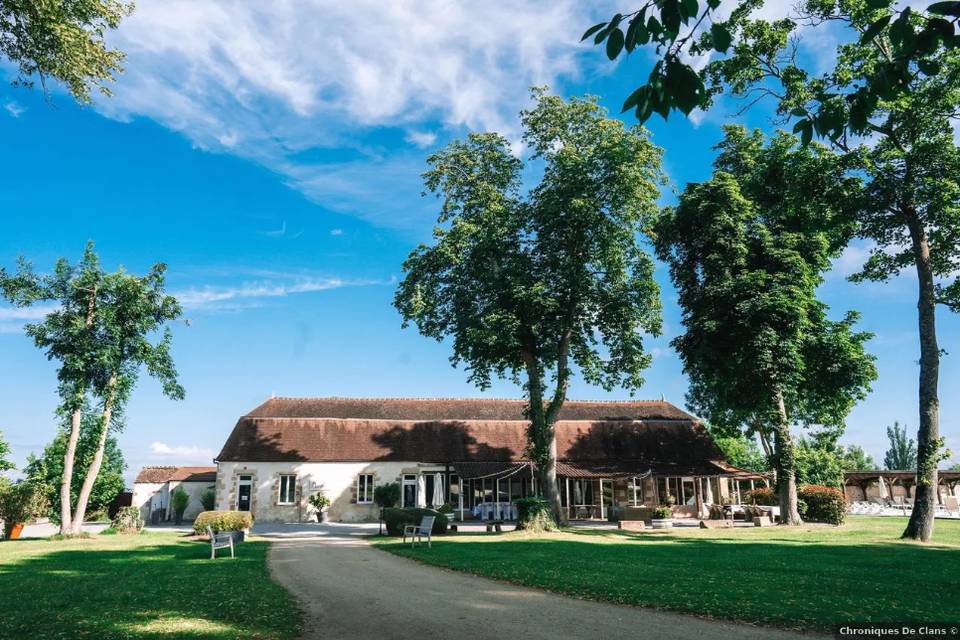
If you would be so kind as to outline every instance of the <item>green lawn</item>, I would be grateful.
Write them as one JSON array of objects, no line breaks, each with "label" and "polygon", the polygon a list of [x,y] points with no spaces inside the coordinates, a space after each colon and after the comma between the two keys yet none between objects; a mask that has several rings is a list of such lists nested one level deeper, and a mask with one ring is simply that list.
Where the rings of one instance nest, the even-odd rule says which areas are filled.
[{"label": "green lawn", "polygon": [[535,536],[522,533],[448,536],[434,539],[433,548],[404,546],[395,539],[379,539],[376,543],[384,550],[432,564],[585,598],[674,610],[705,616],[802,629],[827,629],[839,622],[947,622],[960,620],[960,521],[936,521],[935,544],[921,545],[897,540],[907,519],[853,517],[842,528],[812,526],[790,529],[777,527],[724,530],[687,529],[629,534],[613,531],[581,530]]},{"label": "green lawn", "polygon": [[275,639],[296,637],[303,616],[288,592],[270,580],[266,563],[267,542],[249,541],[238,546],[237,559],[224,558],[220,549],[217,561],[209,561],[209,544],[187,541],[175,534],[161,533],[129,536],[117,535],[62,541],[32,540],[0,542],[0,635],[4,638],[101,638]]}]

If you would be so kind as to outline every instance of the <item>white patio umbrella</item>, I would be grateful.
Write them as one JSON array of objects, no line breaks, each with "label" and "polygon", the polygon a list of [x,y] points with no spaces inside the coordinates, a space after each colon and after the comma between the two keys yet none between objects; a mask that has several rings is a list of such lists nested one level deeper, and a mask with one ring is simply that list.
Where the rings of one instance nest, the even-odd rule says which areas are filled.
[{"label": "white patio umbrella", "polygon": [[434,487],[433,504],[435,508],[438,508],[444,504],[445,500],[443,481],[443,474],[436,472],[435,477]]},{"label": "white patio umbrella", "polygon": [[582,491],[581,480],[577,479],[574,483],[574,504],[579,505],[583,504],[583,498]]},{"label": "white patio umbrella", "polygon": [[878,476],[879,486],[879,496],[882,500],[888,498],[888,494],[886,484],[882,476]]}]

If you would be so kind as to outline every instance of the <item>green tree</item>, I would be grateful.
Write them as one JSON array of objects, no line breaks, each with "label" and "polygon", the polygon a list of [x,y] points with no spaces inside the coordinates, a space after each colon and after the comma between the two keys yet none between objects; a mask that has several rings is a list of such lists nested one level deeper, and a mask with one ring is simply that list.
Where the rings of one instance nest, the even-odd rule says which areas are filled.
[{"label": "green tree", "polygon": [[[101,269],[92,243],[88,243],[83,260],[78,267],[71,267],[65,259],[58,261],[54,274],[41,276],[34,273],[30,264],[21,259],[16,275],[0,274],[0,284],[7,298],[19,306],[28,306],[43,301],[58,303],[59,307],[40,322],[27,325],[26,330],[37,346],[47,351],[48,358],[60,360],[59,377],[63,411],[71,414],[71,429],[67,447],[61,492],[61,510],[71,503],[70,489],[83,406],[89,395],[97,400],[102,425],[111,425],[114,412],[121,413],[142,370],[160,381],[164,394],[174,399],[182,399],[184,392],[178,381],[170,350],[172,335],[166,324],[181,315],[181,308],[175,298],[165,293],[165,265],[157,263],[145,276],[139,277],[127,273],[122,267],[117,272],[106,273]],[[79,533],[92,489],[102,463],[109,429],[101,429],[94,454],[78,493],[74,514],[61,513],[61,530],[66,534]],[[162,330],[161,338],[154,343],[150,339]]]},{"label": "green tree", "polygon": [[105,41],[105,33],[118,27],[121,20],[132,12],[134,4],[117,0],[0,0],[0,54],[7,58],[18,70],[14,85],[33,86],[33,77],[38,77],[45,89],[47,78],[53,78],[63,83],[78,102],[84,104],[91,102],[91,92],[96,89],[105,95],[112,95],[108,83],[114,80],[114,74],[122,71],[123,53],[108,47]]},{"label": "green tree", "polygon": [[713,435],[714,441],[724,454],[730,464],[742,469],[759,473],[767,473],[770,469],[768,458],[764,454],[753,437],[748,437],[739,431],[734,435]]},{"label": "green tree", "polygon": [[812,438],[800,437],[797,442],[796,460],[797,464],[797,482],[801,485],[821,485],[842,489],[843,485],[845,466],[845,461],[842,450],[829,440],[825,441],[816,437]]},{"label": "green tree", "polygon": [[853,471],[862,470],[866,471],[875,470],[879,468],[873,457],[868,454],[859,446],[853,445],[847,447],[843,454],[843,463],[844,471]]},{"label": "green tree", "polygon": [[[50,508],[49,517],[55,522],[61,522],[60,488],[63,478],[65,454],[69,437],[69,419],[65,419],[65,423],[53,441],[47,446],[39,457],[30,455],[24,471],[26,476],[43,490]],[[90,510],[101,510],[106,508],[125,487],[123,475],[126,464],[115,437],[111,435],[106,440],[102,467],[92,487],[89,503]],[[96,450],[102,425],[100,413],[87,406],[83,411],[80,436],[77,443],[75,459],[80,471],[72,475],[70,496],[72,501],[67,508],[68,513],[75,508],[78,494]],[[121,418],[115,414],[110,431],[114,433],[123,427]]]},{"label": "green tree", "polygon": [[432,246],[421,245],[408,257],[394,303],[406,323],[414,322],[422,334],[440,340],[452,338],[452,364],[466,364],[471,382],[486,389],[494,376],[523,382],[527,398],[528,454],[538,470],[540,488],[559,517],[554,425],[565,400],[574,366],[588,382],[610,390],[619,384],[633,391],[643,383],[642,373],[652,360],[643,345],[643,333],[660,333],[659,289],[653,277],[653,260],[640,247],[639,238],[657,212],[656,202],[663,179],[660,167],[661,152],[640,127],[625,129],[621,122],[608,118],[593,98],[565,101],[534,89],[535,107],[521,113],[525,142],[533,149],[532,162],[543,162],[543,178],[523,197],[519,191],[524,163],[511,153],[509,141],[496,133],[472,134],[464,141],[457,141],[427,159],[431,168],[424,174],[427,189],[443,199]]},{"label": "green tree", "polygon": [[[642,119],[650,114],[643,99],[651,101],[664,118],[675,105],[687,112],[695,106],[708,107],[713,96],[725,91],[753,102],[769,97],[784,120],[797,119],[793,129],[808,143],[816,133],[838,149],[859,155],[868,191],[854,217],[857,235],[873,242],[873,252],[856,280],[886,280],[905,269],[915,270],[918,282],[918,318],[920,350],[917,479],[915,503],[903,537],[930,541],[936,508],[937,466],[943,458],[943,441],[939,434],[939,367],[941,355],[936,332],[936,306],[940,304],[953,311],[960,310],[960,279],[955,275],[960,253],[960,155],[953,129],[960,116],[960,36],[957,32],[960,1],[934,2],[924,12],[887,0],[805,0],[796,7],[796,17],[773,22],[749,19],[762,0],[740,0],[728,19],[695,36],[680,35],[673,16],[663,38],[639,39],[634,46],[651,42],[660,46],[659,71],[635,93],[637,114]],[[823,30],[832,26],[845,35],[833,68],[818,74],[802,67],[795,53],[795,30],[800,22]],[[679,3],[703,25],[719,2],[657,2],[644,3],[674,14]],[[696,72],[682,61],[683,53],[730,52]],[[598,41],[612,36],[608,25],[595,31]],[[871,136],[871,145],[858,147],[860,136]],[[609,46],[608,54],[618,55],[624,47]]]},{"label": "green tree", "polygon": [[765,146],[760,132],[749,134],[741,127],[727,127],[711,180],[687,186],[677,207],[665,211],[657,227],[657,254],[668,263],[683,314],[684,334],[673,340],[691,384],[689,402],[697,411],[722,431],[756,433],[771,457],[784,523],[799,523],[796,492],[796,454],[791,427],[798,425],[822,425],[838,431],[855,403],[864,396],[876,374],[873,358],[863,348],[870,334],[853,331],[858,314],[850,312],[840,322],[827,319],[827,306],[816,298],[816,291],[845,237],[844,209],[856,190],[856,182],[846,178],[843,160],[822,147],[797,147],[794,137],[782,133]]},{"label": "green tree", "polygon": [[11,453],[11,449],[7,441],[3,437],[2,431],[0,434],[0,472],[8,471],[16,468],[12,461],[8,459]]},{"label": "green tree", "polygon": [[885,468],[889,470],[908,470],[914,468],[917,463],[917,449],[916,442],[907,435],[905,427],[896,422],[891,426],[887,426],[887,434],[889,442],[889,449],[885,452],[884,461]]}]

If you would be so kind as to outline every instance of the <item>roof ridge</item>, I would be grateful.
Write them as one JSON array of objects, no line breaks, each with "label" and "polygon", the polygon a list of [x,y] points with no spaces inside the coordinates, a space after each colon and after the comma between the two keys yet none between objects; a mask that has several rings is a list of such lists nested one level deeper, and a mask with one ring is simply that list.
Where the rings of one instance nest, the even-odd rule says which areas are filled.
[{"label": "roof ridge", "polygon": [[[417,397],[413,396],[371,396],[367,397],[353,396],[283,396],[277,395],[268,400],[338,400],[361,401],[405,400],[418,401],[488,401],[511,402],[527,402],[521,398],[493,397],[434,396]],[[629,404],[646,403],[671,404],[664,399],[634,399],[628,400],[606,399],[583,400],[574,398],[565,400],[565,402],[600,404]]]}]

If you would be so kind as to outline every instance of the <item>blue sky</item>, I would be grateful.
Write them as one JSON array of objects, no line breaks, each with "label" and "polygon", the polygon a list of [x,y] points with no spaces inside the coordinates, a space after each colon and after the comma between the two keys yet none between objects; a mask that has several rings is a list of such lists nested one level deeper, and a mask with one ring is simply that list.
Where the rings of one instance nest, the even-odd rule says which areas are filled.
[{"label": "blue sky", "polygon": [[[119,436],[133,476],[142,464],[209,464],[239,416],[273,394],[297,396],[477,396],[464,373],[448,366],[449,349],[402,327],[390,303],[403,259],[418,242],[428,240],[436,203],[421,196],[420,174],[429,151],[472,130],[496,130],[518,140],[517,110],[527,104],[529,85],[547,83],[562,95],[596,94],[614,112],[648,62],[641,56],[614,66],[597,50],[577,44],[580,32],[608,11],[586,11],[571,2],[535,3],[423,3],[366,11],[320,2],[299,6],[144,1],[111,41],[129,53],[126,72],[114,88],[115,96],[82,109],[55,87],[47,101],[40,92],[0,85],[0,175],[0,261],[8,268],[22,254],[46,269],[61,255],[76,260],[87,240],[94,240],[106,266],[141,272],[158,260],[169,265],[169,288],[182,298],[189,321],[176,324],[174,353],[188,397],[182,403],[166,400],[155,383],[144,377],[129,406],[127,430]],[[869,348],[878,356],[880,375],[873,392],[850,416],[845,442],[861,444],[878,459],[886,446],[885,425],[897,420],[915,430],[917,361],[915,287],[910,272],[886,284],[853,285],[844,280],[866,256],[863,243],[848,248],[820,291],[836,316],[852,308],[863,312],[862,328],[877,333]],[[55,435],[55,368],[22,334],[23,313],[0,307],[0,428],[13,446],[17,462],[40,449]],[[708,114],[649,123],[671,181],[662,201],[671,202],[674,190],[708,175],[720,124],[729,120],[736,105],[724,103]],[[674,293],[661,266],[666,335],[648,342],[656,356],[639,396],[683,403],[686,381],[668,342],[680,328]],[[941,369],[942,429],[954,451],[960,451],[956,357],[948,354]],[[951,353],[960,339],[960,318],[940,310],[940,344]],[[608,394],[577,381],[571,398],[626,398],[625,392]],[[804,54],[825,65],[831,50],[820,33]],[[767,112],[754,109],[745,119],[753,126],[771,128]],[[516,397],[520,390],[500,382],[487,395]]]}]

